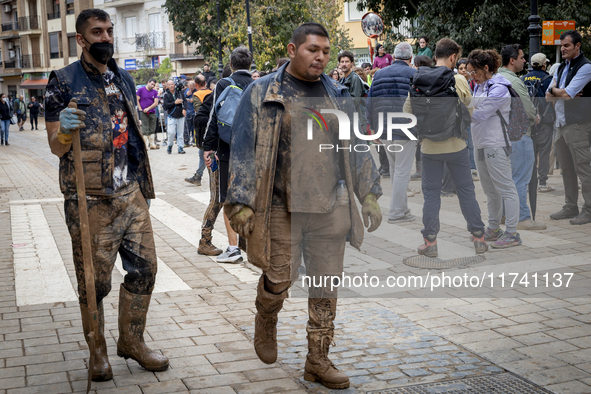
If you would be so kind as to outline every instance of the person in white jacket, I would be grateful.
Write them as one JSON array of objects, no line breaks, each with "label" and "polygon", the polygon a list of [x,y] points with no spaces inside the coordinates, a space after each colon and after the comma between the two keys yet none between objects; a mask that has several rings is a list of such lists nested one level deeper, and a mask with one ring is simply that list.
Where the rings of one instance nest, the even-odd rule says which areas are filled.
[{"label": "person in white jacket", "polygon": [[[477,85],[474,91],[472,122],[471,127],[475,151],[477,158],[476,163],[482,186],[487,197],[488,217],[488,227],[485,232],[485,240],[492,241],[491,246],[495,248],[505,248],[521,245],[521,239],[516,230],[519,218],[519,200],[516,188],[511,175],[510,142],[506,142],[503,133],[500,117],[497,112],[498,110],[508,123],[511,106],[511,101],[508,87],[512,85],[507,79],[497,73],[501,63],[501,57],[495,50],[472,50],[468,57],[467,73],[474,79]],[[503,212],[503,202],[505,207],[506,223],[505,232],[500,227],[500,223]]]}]

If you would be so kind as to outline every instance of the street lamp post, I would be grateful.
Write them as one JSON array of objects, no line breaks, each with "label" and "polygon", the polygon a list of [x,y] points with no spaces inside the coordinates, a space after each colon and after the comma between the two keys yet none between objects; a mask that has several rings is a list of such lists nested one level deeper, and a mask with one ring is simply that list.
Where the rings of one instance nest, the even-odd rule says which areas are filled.
[{"label": "street lamp post", "polygon": [[251,53],[253,56],[253,61],[251,65],[251,69],[252,71],[256,69],[256,66],[254,60],[254,56],[252,40],[252,30],[250,20],[250,13],[249,0],[246,0],[246,9],[247,27],[248,41],[249,49]]},{"label": "street lamp post", "polygon": [[[219,33],[218,38],[218,78],[220,78],[221,79],[223,72],[222,51],[221,36]],[[221,31],[220,18],[220,0],[216,0],[217,20],[217,24],[218,32]]]},{"label": "street lamp post", "polygon": [[531,57],[535,54],[540,52],[540,40],[542,29],[540,25],[541,19],[538,14],[538,4],[537,0],[530,0],[530,15],[528,19],[530,24],[527,30],[530,34],[529,47],[529,70],[532,71]]}]

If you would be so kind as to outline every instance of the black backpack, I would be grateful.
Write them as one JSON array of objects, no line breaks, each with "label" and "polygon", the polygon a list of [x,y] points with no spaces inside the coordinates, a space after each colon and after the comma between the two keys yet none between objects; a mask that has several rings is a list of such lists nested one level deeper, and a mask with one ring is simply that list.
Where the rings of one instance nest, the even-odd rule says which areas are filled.
[{"label": "black backpack", "polygon": [[426,138],[433,141],[444,141],[453,136],[467,140],[467,129],[471,121],[471,117],[469,111],[461,101],[456,91],[454,72],[446,67],[420,67],[411,79],[410,97],[412,110],[417,119],[416,129],[420,139]]},{"label": "black backpack", "polygon": [[535,81],[535,82],[530,79],[526,80],[524,75],[521,79],[523,81],[527,88],[533,104],[541,118],[540,123],[554,123],[555,119],[555,114],[554,109],[551,103],[546,102],[545,98],[545,91],[542,90],[542,84],[549,79],[554,77],[551,75],[545,75],[544,77]]}]

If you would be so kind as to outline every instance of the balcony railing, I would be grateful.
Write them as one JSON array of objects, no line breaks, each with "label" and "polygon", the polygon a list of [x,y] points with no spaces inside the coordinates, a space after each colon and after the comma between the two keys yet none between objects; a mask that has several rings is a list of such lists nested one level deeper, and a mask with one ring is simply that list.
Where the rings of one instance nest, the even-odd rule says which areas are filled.
[{"label": "balcony railing", "polygon": [[170,43],[170,56],[171,60],[177,59],[186,60],[190,60],[199,59],[203,58],[202,55],[198,54],[198,48],[196,44],[192,44],[183,49],[183,45],[178,43]]},{"label": "balcony railing", "polygon": [[165,32],[152,32],[145,34],[136,34],[136,51],[148,51],[152,49],[164,49],[166,44],[166,36]]},{"label": "balcony railing", "polygon": [[23,55],[22,60],[22,68],[26,69],[33,68],[42,67],[42,55],[38,54],[33,54],[31,55]]},{"label": "balcony railing", "polygon": [[41,28],[40,19],[38,15],[32,15],[34,16],[30,16],[20,17],[18,20],[18,26],[20,31],[33,30],[39,29]]},{"label": "balcony railing", "polygon": [[50,53],[50,59],[54,59],[63,58],[63,55],[61,51],[59,53],[57,52]]},{"label": "balcony railing", "polygon": [[15,22],[2,23],[1,28],[2,26],[2,32],[11,31],[15,31],[19,30],[19,25],[17,21],[13,21]]},{"label": "balcony railing", "polygon": [[61,13],[59,12],[55,12],[57,13],[48,13],[48,20],[57,19],[61,18]]},{"label": "balcony railing", "polygon": [[7,69],[20,69],[22,64],[21,59],[12,59],[9,61],[5,61],[4,64],[4,68]]}]

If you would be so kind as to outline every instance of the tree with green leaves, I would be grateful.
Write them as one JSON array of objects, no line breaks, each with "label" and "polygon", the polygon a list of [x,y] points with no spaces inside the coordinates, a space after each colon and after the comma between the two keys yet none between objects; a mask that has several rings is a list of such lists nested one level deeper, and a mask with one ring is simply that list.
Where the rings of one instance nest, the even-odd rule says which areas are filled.
[{"label": "tree with green leaves", "polygon": [[[366,7],[380,13],[386,26],[392,26],[387,33],[389,44],[386,48],[391,51],[394,44],[405,37],[396,36],[394,27],[399,26],[404,18],[417,20],[417,27],[413,29],[413,37],[426,36],[430,38],[430,45],[433,49],[437,40],[444,37],[452,38],[462,46],[466,55],[473,49],[479,48],[500,50],[504,45],[517,43],[523,46],[527,54],[529,45],[528,18],[530,14],[530,0],[479,0],[473,1],[447,0],[443,2],[439,0],[360,0],[359,9]],[[591,0],[551,0],[540,4],[539,15],[544,20],[575,20],[577,29],[583,33],[588,32],[591,24]],[[583,34],[583,52],[591,53],[591,35]],[[555,46],[542,46],[542,51],[550,58],[555,58]]]},{"label": "tree with green leaves", "polygon": [[164,58],[158,69],[158,74],[160,79],[162,80],[166,80],[170,79],[173,69],[171,61],[169,57],[165,57],[167,58]]},{"label": "tree with green leaves", "polygon": [[159,75],[158,70],[151,68],[151,58],[147,58],[138,64],[138,68],[136,70],[130,71],[130,74],[133,78],[136,85],[145,85],[149,80],[153,78],[158,79]]},{"label": "tree with green leaves", "polygon": [[[329,32],[331,43],[331,59],[340,51],[351,47],[351,42],[345,29],[334,22],[342,12],[343,3],[339,0],[320,1],[298,0],[286,0],[279,2],[275,0],[251,0],[250,4],[254,59],[258,70],[271,70],[275,65],[278,58],[287,57],[287,47],[293,30],[302,23],[312,21],[323,24]],[[199,44],[199,52],[209,59],[217,58],[217,38],[220,33],[222,41],[224,64],[227,64],[232,50],[241,45],[247,45],[248,40],[245,8],[243,3],[220,0],[220,13],[221,29],[217,30],[215,2],[208,0],[166,0],[165,7],[175,30],[180,33],[179,38],[188,44],[195,43]]]}]

